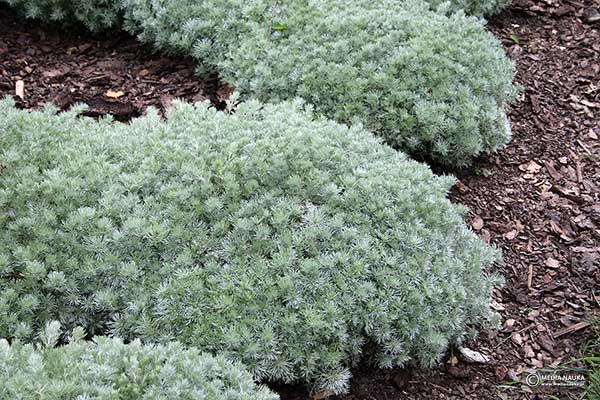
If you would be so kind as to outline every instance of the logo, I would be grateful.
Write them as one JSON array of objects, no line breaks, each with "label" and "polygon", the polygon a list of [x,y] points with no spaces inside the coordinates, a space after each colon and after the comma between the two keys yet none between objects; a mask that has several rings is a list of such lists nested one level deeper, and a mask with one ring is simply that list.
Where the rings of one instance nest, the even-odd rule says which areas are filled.
[{"label": "logo", "polygon": [[540,385],[541,381],[541,380],[540,376],[536,373],[535,374],[531,374],[526,377],[525,382],[528,386],[533,387],[537,387]]},{"label": "logo", "polygon": [[540,370],[530,374],[525,377],[525,384],[531,388],[540,389],[549,389],[554,390],[583,388],[586,383],[586,377],[584,374],[567,370]]}]

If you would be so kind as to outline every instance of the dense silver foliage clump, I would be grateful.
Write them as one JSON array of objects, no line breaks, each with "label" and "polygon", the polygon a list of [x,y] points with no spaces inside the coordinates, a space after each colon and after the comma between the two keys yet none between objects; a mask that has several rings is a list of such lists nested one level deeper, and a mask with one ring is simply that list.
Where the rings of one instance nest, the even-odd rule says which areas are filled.
[{"label": "dense silver foliage clump", "polygon": [[232,115],[216,111],[207,104],[178,104],[165,122],[154,112],[127,125],[76,117],[76,110],[56,116],[54,108],[32,113],[16,110],[10,100],[0,101],[0,160],[0,337],[28,340],[49,321],[58,320],[67,330],[81,325],[92,335],[106,334],[123,338],[167,342],[173,340],[244,362],[259,380],[312,383],[312,387],[346,391],[351,368],[368,347],[369,361],[383,368],[412,363],[429,366],[439,360],[450,341],[460,341],[493,317],[487,303],[494,280],[482,273],[499,255],[484,243],[463,223],[463,208],[451,204],[445,197],[454,179],[436,176],[425,166],[409,160],[360,127],[348,127],[313,116],[300,102],[264,105],[254,101],[239,105]]},{"label": "dense silver foliage clump", "polygon": [[505,56],[497,41],[479,22],[460,13],[447,16],[428,11],[424,5],[398,6],[396,0],[354,0],[351,6],[344,0],[330,0],[323,2],[314,0],[303,6],[301,1],[279,7],[274,19],[284,29],[274,30],[267,24],[257,24],[251,33],[241,36],[239,42],[231,46],[227,57],[219,63],[221,75],[241,91],[262,101],[278,102],[298,95],[314,106],[317,111],[339,122],[361,121],[366,127],[380,134],[390,145],[441,163],[456,166],[466,166],[475,156],[502,148],[511,139],[510,128],[504,109],[515,93],[512,81],[514,66]]},{"label": "dense silver foliage clump", "polygon": [[483,22],[455,11],[463,7],[476,14],[489,13],[507,2],[460,0],[451,2],[412,0],[305,0],[283,1],[261,0],[104,0],[100,2],[52,0],[2,0],[10,2],[30,15],[59,20],[75,19],[93,30],[115,25],[123,12],[125,28],[162,51],[195,57],[199,73],[218,72],[228,84],[238,89],[244,96],[266,102],[276,102],[301,97],[314,106],[317,112],[346,125],[360,120],[367,128],[379,134],[391,145],[421,158],[452,166],[467,166],[476,156],[498,150],[510,140],[510,127],[504,110],[516,93],[512,83],[515,67],[505,56],[496,39],[484,29]]},{"label": "dense silver foliage clump", "polygon": [[178,55],[192,55],[196,61],[200,75],[215,71],[218,63],[226,56],[230,47],[238,43],[241,38],[251,33],[252,26],[259,24],[267,24],[278,3],[270,0],[209,0],[205,1],[189,0],[121,0],[125,18],[124,26],[127,31],[137,35],[142,42],[149,43],[159,50]]},{"label": "dense silver foliage clump", "polygon": [[13,8],[27,17],[41,20],[46,23],[57,24],[63,26],[72,26],[81,25],[93,32],[97,32],[106,30],[110,28],[120,28],[122,19],[121,4],[121,0],[0,0],[0,2],[8,3]]},{"label": "dense silver foliage clump", "polygon": [[42,343],[38,345],[26,344],[16,341],[11,344],[0,338],[0,400],[80,399],[159,400],[169,399],[188,400],[277,400],[278,396],[255,384],[250,373],[242,366],[225,359],[204,354],[194,349],[186,349],[178,343],[170,343],[166,345],[144,345],[138,340],[125,344],[122,340],[98,337],[91,341],[83,341],[84,331],[80,328],[75,329],[69,344],[55,348],[60,335],[60,324],[51,321],[41,335]]},{"label": "dense silver foliage clump", "polygon": [[217,70],[226,82],[240,90],[245,96],[267,102],[276,102],[301,97],[314,106],[316,111],[341,123],[360,121],[369,129],[381,135],[390,144],[416,155],[452,166],[467,166],[475,156],[502,148],[512,137],[504,109],[516,94],[512,82],[514,67],[491,34],[486,32],[482,22],[459,13],[446,15],[429,10],[429,5],[420,1],[374,0],[357,0],[350,2],[339,0],[301,0],[290,2],[219,0],[170,2],[165,0],[127,0],[127,27],[160,49],[194,56],[202,72]]},{"label": "dense silver foliage clump", "polygon": [[437,10],[441,8],[445,11],[453,12],[464,11],[466,14],[476,16],[490,16],[498,13],[511,4],[513,0],[425,0],[430,4],[431,8]]}]

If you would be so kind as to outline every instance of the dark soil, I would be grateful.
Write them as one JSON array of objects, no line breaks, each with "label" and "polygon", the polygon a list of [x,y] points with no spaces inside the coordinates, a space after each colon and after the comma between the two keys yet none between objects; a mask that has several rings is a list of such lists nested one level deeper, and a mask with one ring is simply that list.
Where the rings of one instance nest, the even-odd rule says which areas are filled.
[{"label": "dark soil", "polygon": [[[431,370],[409,368],[380,371],[362,367],[354,371],[351,392],[342,399],[547,399],[546,393],[534,393],[522,380],[535,368],[552,368],[563,365],[578,367],[577,359],[587,339],[594,333],[586,321],[598,316],[600,293],[600,117],[600,22],[591,22],[600,4],[591,0],[517,0],[508,10],[490,20],[489,29],[500,39],[517,66],[517,81],[524,90],[509,112],[515,138],[507,148],[480,161],[466,172],[456,173],[460,180],[451,194],[451,199],[469,207],[467,222],[487,241],[503,249],[505,262],[490,269],[505,277],[506,285],[496,292],[493,307],[501,314],[502,328],[495,332],[483,332],[478,340],[466,346],[491,358],[487,364],[467,363],[455,351],[448,354],[441,367]],[[14,95],[16,82],[22,80],[25,86],[25,97],[17,101],[22,108],[36,108],[51,100],[63,109],[77,102],[88,103],[92,117],[109,113],[123,120],[139,115],[150,105],[165,110],[176,96],[191,101],[208,99],[219,109],[231,91],[214,77],[202,81],[195,77],[192,60],[154,55],[126,34],[117,33],[108,39],[56,32],[17,20],[15,15],[0,7],[0,95]],[[284,399],[302,399],[310,397],[303,387],[276,387]],[[579,392],[554,393],[561,399],[578,398]]]},{"label": "dark soil", "polygon": [[149,51],[132,37],[122,32],[96,37],[50,30],[19,17],[0,5],[0,96],[8,94],[14,95],[17,82],[23,80],[25,92],[24,98],[15,97],[18,106],[24,108],[38,108],[50,101],[63,110],[77,103],[84,103],[89,106],[86,115],[95,117],[110,114],[119,120],[125,121],[142,114],[147,107],[152,106],[162,110],[169,106],[175,97],[194,102],[209,100],[218,108],[224,108],[224,102],[231,92],[214,76],[201,80],[194,74],[194,65],[191,59],[166,57]]}]

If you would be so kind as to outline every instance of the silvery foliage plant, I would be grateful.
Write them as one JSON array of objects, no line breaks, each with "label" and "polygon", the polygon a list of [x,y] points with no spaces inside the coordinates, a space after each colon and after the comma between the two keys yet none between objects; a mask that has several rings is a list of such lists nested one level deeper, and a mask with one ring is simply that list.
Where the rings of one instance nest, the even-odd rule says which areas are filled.
[{"label": "silvery foliage plant", "polygon": [[270,105],[252,101],[238,105],[234,112],[217,112],[206,103],[194,105],[179,103],[163,121],[154,110],[128,124],[77,117],[79,109],[57,115],[54,108],[31,112],[16,110],[11,100],[0,101],[0,160],[0,337],[28,342],[50,321],[57,320],[68,330],[82,325],[90,336],[105,335],[163,343],[174,341],[243,362],[258,380],[309,383],[314,389],[347,390],[351,367],[362,359],[380,367],[436,364],[450,343],[464,340],[495,319],[487,303],[496,279],[483,270],[498,259],[498,252],[481,241],[463,222],[464,209],[445,199],[455,179],[435,176],[426,166],[409,160],[360,126],[347,127],[319,117],[301,101]]},{"label": "silvery foliage plant", "polygon": [[120,29],[122,21],[121,0],[0,0],[0,1],[8,4],[27,18],[37,19],[50,24],[66,27],[82,26],[93,32],[101,32],[111,29]]},{"label": "silvery foliage plant", "polygon": [[268,102],[277,102],[302,97],[321,114],[346,125],[359,121],[385,139],[388,144],[405,150],[417,157],[456,167],[467,166],[476,156],[498,150],[511,139],[510,127],[505,109],[516,93],[512,83],[514,65],[506,57],[497,40],[484,29],[483,22],[462,13],[440,13],[432,11],[421,1],[372,0],[303,0],[291,1],[251,0],[165,1],[126,0],[126,25],[130,31],[138,33],[141,40],[152,43],[159,49],[181,54],[190,54],[197,60],[201,75],[216,70],[225,81],[242,92],[246,97]]},{"label": "silvery foliage plant", "polygon": [[51,320],[40,334],[40,344],[24,344],[17,340],[10,344],[6,339],[0,339],[0,400],[28,400],[83,399],[156,400],[172,399],[185,400],[277,400],[277,396],[264,387],[255,384],[250,373],[242,366],[220,357],[200,353],[197,349],[187,349],[177,343],[162,345],[144,345],[138,340],[128,343],[116,338],[98,337],[90,341],[83,340],[85,335],[83,328],[75,328],[72,335],[66,338],[69,342],[57,347],[61,338],[60,323]]},{"label": "silvery foliage plant", "polygon": [[505,110],[516,94],[512,82],[514,67],[491,34],[485,31],[482,21],[465,15],[463,9],[476,15],[493,13],[506,4],[507,0],[491,1],[456,0],[452,2],[409,0],[297,0],[291,1],[269,0],[104,0],[97,2],[86,0],[3,0],[31,16],[68,23],[78,22],[95,31],[120,26],[122,13],[125,28],[156,48],[169,53],[194,56],[200,75],[218,72],[227,83],[236,88],[248,98],[276,102],[301,97],[314,106],[318,113],[345,124],[359,121],[385,139],[388,144],[406,151],[416,157],[455,167],[468,166],[473,158],[500,149],[510,140],[510,129]]}]

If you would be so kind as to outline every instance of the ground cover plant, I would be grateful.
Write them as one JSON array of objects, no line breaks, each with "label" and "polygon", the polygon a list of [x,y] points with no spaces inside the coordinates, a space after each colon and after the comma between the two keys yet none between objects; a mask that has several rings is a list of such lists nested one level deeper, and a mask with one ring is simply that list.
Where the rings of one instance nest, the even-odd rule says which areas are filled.
[{"label": "ground cover plant", "polygon": [[[489,400],[525,396],[521,385],[503,384],[526,378],[530,367],[561,365],[575,357],[595,354],[581,350],[594,330],[585,324],[597,303],[593,290],[600,284],[597,265],[598,194],[594,184],[600,176],[596,154],[600,153],[599,131],[592,104],[600,102],[600,92],[589,90],[597,82],[595,66],[600,55],[600,33],[588,8],[594,1],[586,0],[576,7],[567,0],[540,3],[535,0],[521,0],[507,12],[490,20],[486,27],[508,48],[518,67],[518,81],[526,88],[509,112],[515,136],[508,148],[477,162],[477,169],[460,172],[460,183],[453,187],[449,199],[471,208],[464,218],[483,239],[503,248],[505,262],[492,268],[506,277],[506,286],[494,292],[492,305],[501,315],[505,328],[463,345],[492,358],[492,366],[464,363],[457,349],[458,365],[431,369],[407,368],[380,369],[364,366],[354,369],[351,392],[335,399],[371,398],[375,399],[406,398],[421,400],[458,396]],[[220,110],[226,90],[218,91],[214,75],[204,79],[193,76],[193,63],[189,58],[166,57],[160,52],[150,54],[130,37],[116,30],[105,36],[90,35],[80,31],[48,29],[44,24],[29,22],[24,24],[20,15],[0,4],[0,96],[15,94],[15,78],[25,80],[25,97],[16,101],[19,108],[35,109],[64,89],[71,94],[59,98],[59,107],[64,108],[80,102],[90,103],[90,113],[101,115],[116,113],[117,118],[128,118],[113,109],[115,104],[130,107],[131,115],[143,115],[148,106],[153,105],[162,111],[170,106],[161,96],[182,97],[189,101],[208,96]],[[275,386],[285,400],[309,398],[306,386]],[[109,89],[124,91],[124,97],[99,107],[94,101]],[[95,80],[109,61],[111,65],[125,65],[126,71],[114,73],[115,79]],[[577,391],[561,392],[555,396],[580,398]],[[587,381],[588,397],[592,396],[594,384],[590,374]],[[57,70],[70,72],[65,76],[49,79]],[[567,365],[582,368],[581,362],[572,361]],[[591,373],[594,360],[589,358]]]},{"label": "ground cover plant", "polygon": [[337,0],[319,1],[304,0],[280,4],[265,0],[247,2],[227,1],[180,2],[127,0],[127,28],[137,33],[142,41],[153,43],[157,48],[179,54],[192,54],[199,64],[201,73],[217,69],[225,81],[248,97],[274,102],[300,97],[312,104],[319,113],[343,123],[359,121],[385,138],[389,144],[446,165],[465,166],[477,155],[503,147],[510,139],[510,127],[505,115],[505,107],[514,97],[515,91],[511,81],[515,70],[494,37],[486,32],[482,23],[461,13],[446,16],[429,10],[427,4],[421,2],[388,0],[346,2]]},{"label": "ground cover plant", "polygon": [[[79,24],[95,32],[118,27],[123,10],[125,5],[130,4],[131,0],[102,0],[98,1],[82,0],[69,1],[61,0],[0,0],[23,13],[26,17],[39,19],[68,26]],[[433,10],[440,8],[444,11],[456,12],[461,10],[470,15],[482,16],[497,13],[509,4],[511,0],[427,0]],[[134,0],[137,4],[149,3],[145,0]],[[198,6],[202,7],[202,2],[193,2]],[[235,2],[236,6],[240,6],[241,2]],[[208,13],[206,20],[210,18]]]},{"label": "ground cover plant", "polygon": [[121,4],[120,0],[0,0],[2,2],[7,3],[25,16],[29,18],[39,19],[47,23],[57,24],[65,27],[82,26],[93,32],[100,32],[121,27]]},{"label": "ground cover plant", "polygon": [[143,345],[139,340],[126,344],[120,339],[101,337],[85,342],[83,329],[76,328],[67,345],[56,347],[61,336],[60,324],[51,321],[41,335],[43,343],[39,345],[26,344],[16,341],[11,344],[0,338],[0,400],[108,399],[133,400],[144,399],[149,400],[170,399],[193,400],[274,400],[279,398],[266,388],[255,385],[251,374],[242,366],[222,358],[199,353],[196,349],[187,349],[176,343],[164,345]]},{"label": "ground cover plant", "polygon": [[[475,157],[502,148],[510,139],[510,127],[505,115],[506,104],[514,98],[515,91],[512,85],[513,65],[505,56],[498,43],[484,28],[482,23],[459,12],[448,16],[430,10],[430,4],[415,0],[339,1],[302,0],[290,2],[221,0],[205,0],[200,2],[189,0],[172,1],[123,0],[105,3],[97,10],[86,1],[76,7],[70,3],[57,5],[58,16],[75,14],[90,27],[106,26],[114,22],[113,8],[121,8],[125,15],[125,28],[162,51],[195,57],[201,75],[217,71],[229,85],[238,89],[245,97],[274,102],[302,97],[314,106],[317,112],[342,123],[362,122],[367,128],[380,134],[390,144],[414,155],[446,165],[464,167]],[[47,1],[23,4],[30,14],[37,15],[40,9],[56,3]]]},{"label": "ground cover plant", "polygon": [[244,362],[259,380],[309,383],[316,389],[347,390],[350,367],[363,358],[382,368],[413,363],[427,366],[436,365],[450,341],[460,341],[494,318],[488,306],[489,291],[495,281],[481,271],[499,256],[464,225],[462,209],[444,198],[454,179],[436,176],[425,166],[407,159],[358,126],[349,128],[314,116],[300,102],[266,106],[254,101],[239,105],[233,115],[216,111],[205,104],[179,104],[164,122],[154,113],[126,124],[77,118],[76,111],[55,116],[54,108],[32,113],[16,110],[8,99],[0,102],[0,157],[2,161],[0,180],[0,311],[0,337],[32,340],[34,333],[53,319],[69,329],[82,325],[90,335],[107,334],[128,339],[166,342],[174,340]]},{"label": "ground cover plant", "polygon": [[446,165],[467,166],[475,156],[501,148],[511,139],[510,128],[504,109],[515,93],[512,84],[513,68],[496,41],[477,21],[458,14],[447,17],[427,10],[422,4],[408,10],[389,0],[369,1],[354,1],[350,7],[345,1],[330,0],[325,3],[311,2],[306,6],[293,5],[281,7],[275,18],[285,29],[273,31],[267,24],[257,24],[250,34],[242,36],[238,44],[230,47],[229,56],[220,62],[220,71],[225,80],[250,96],[263,101],[278,101],[297,96],[314,105],[316,110],[337,121],[347,123],[357,120],[383,137],[388,144]]},{"label": "ground cover plant", "polygon": [[505,8],[509,6],[512,0],[453,0],[449,1],[445,0],[427,0],[433,9],[439,9],[440,7],[450,12],[464,11],[466,14],[476,16],[488,16],[496,14],[503,10]]}]

